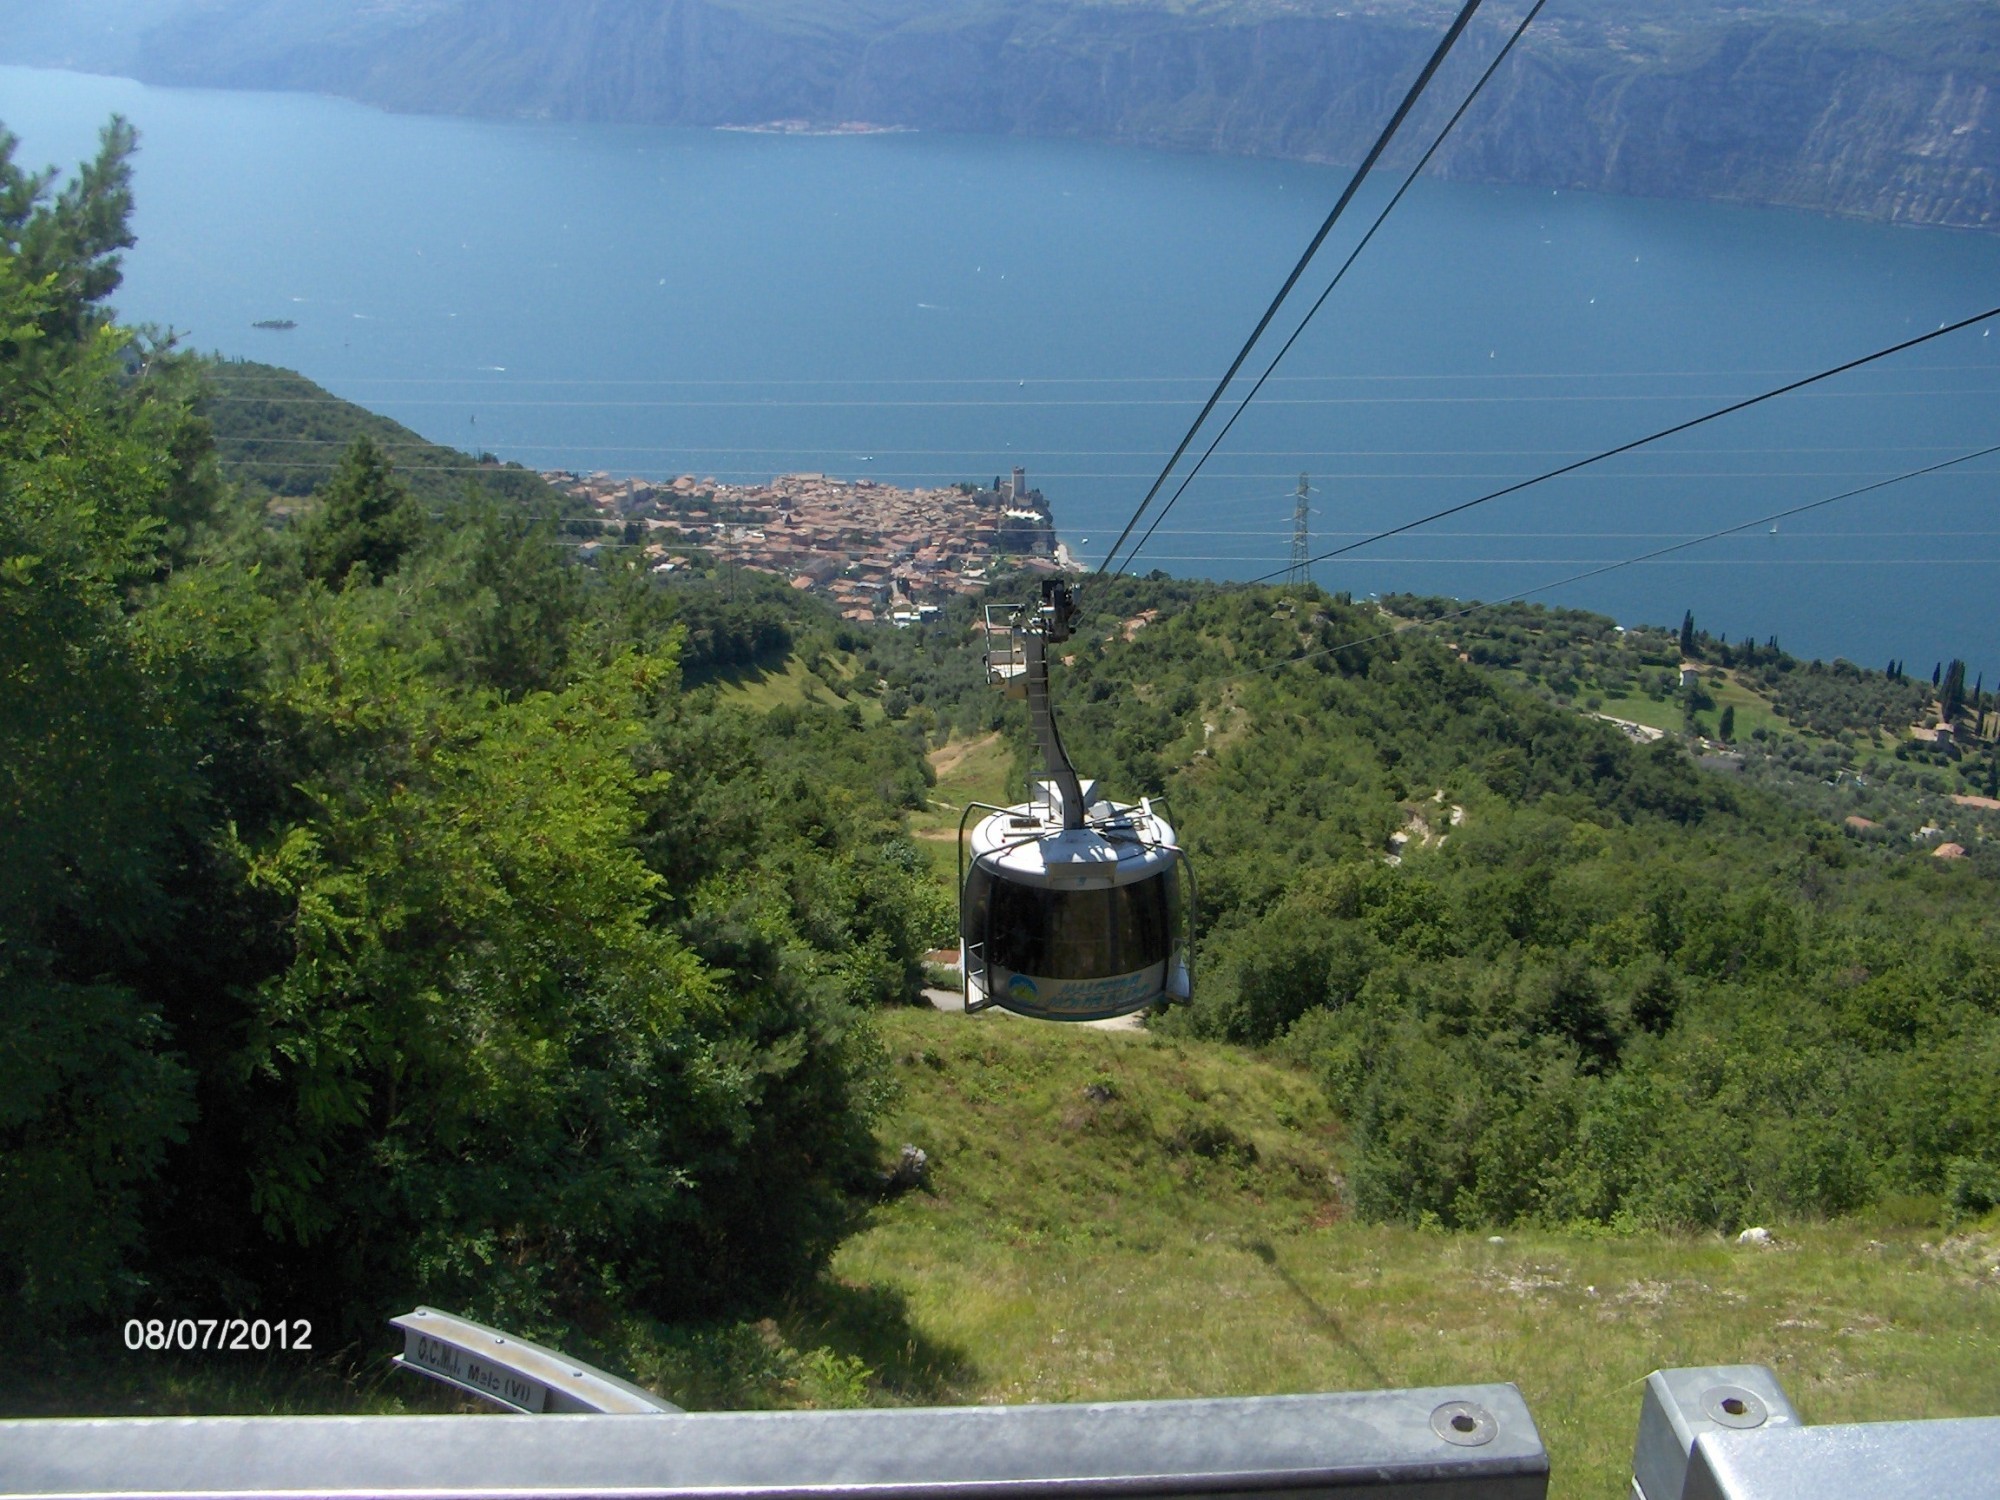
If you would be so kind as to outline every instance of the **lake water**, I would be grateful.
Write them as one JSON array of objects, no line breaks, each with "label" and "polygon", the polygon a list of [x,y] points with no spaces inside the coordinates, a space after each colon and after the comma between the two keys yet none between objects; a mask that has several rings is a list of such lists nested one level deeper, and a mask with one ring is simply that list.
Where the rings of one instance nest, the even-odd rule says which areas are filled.
[{"label": "lake water", "polygon": [[[113,110],[140,127],[138,235],[117,304],[125,318],[173,325],[195,347],[282,363],[437,440],[533,465],[745,481],[800,469],[914,485],[986,479],[1020,463],[1047,493],[1071,548],[1096,564],[1346,179],[1338,169],[1052,142],[913,134],[830,138],[409,117],[309,96],[148,89],[123,80],[0,68],[0,114],[30,164],[76,162]],[[1837,223],[1795,213],[1428,183],[1408,198],[1143,553],[1137,567],[1242,579],[1286,566],[1298,475],[1312,476],[1312,548],[1320,552],[2000,303],[2000,237]],[[1495,598],[2000,442],[2000,341],[1978,326],[1886,363],[1319,566],[1323,587]],[[1705,628],[1875,665],[1959,655],[2000,681],[2000,461],[1990,459],[1536,596],[1637,621],[1676,623],[1688,607]]]}]

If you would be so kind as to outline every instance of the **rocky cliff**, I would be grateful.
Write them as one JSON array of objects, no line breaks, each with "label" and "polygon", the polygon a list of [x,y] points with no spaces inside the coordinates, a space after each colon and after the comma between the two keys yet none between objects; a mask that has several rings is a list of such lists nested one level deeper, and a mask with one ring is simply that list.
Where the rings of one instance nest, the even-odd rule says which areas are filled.
[{"label": "rocky cliff", "polygon": [[[1076,136],[1185,150],[1354,161],[1435,39],[1446,12],[1433,0],[716,0],[87,0],[93,16],[128,7],[116,68],[161,83],[320,89],[404,110],[697,125],[859,120],[945,130]],[[2000,229],[2000,9],[1987,0],[1851,0],[1841,3],[1600,0],[1581,18],[1553,4],[1434,167],[1453,178],[1784,205],[1889,221]],[[1490,55],[1519,0],[1476,30],[1470,52]],[[1441,80],[1437,118],[1480,63],[1470,54]]]}]

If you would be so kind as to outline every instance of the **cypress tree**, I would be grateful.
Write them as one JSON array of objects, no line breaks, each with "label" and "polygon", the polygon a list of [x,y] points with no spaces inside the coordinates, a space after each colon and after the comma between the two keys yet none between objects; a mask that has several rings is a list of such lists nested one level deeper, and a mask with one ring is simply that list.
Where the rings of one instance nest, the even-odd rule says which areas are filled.
[{"label": "cypress tree", "polygon": [[1951,722],[1965,706],[1965,692],[1963,680],[1966,664],[1960,659],[1952,659],[1944,673],[1940,693],[1941,719],[1947,723]]}]

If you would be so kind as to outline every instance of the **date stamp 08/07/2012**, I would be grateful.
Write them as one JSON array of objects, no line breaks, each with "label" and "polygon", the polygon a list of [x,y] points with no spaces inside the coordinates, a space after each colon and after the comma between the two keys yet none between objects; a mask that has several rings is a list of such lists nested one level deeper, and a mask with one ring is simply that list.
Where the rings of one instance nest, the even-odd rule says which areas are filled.
[{"label": "date stamp 08/07/2012", "polygon": [[123,1340],[127,1350],[190,1352],[207,1350],[259,1352],[313,1350],[310,1319],[218,1318],[176,1318],[128,1319],[123,1325]]}]

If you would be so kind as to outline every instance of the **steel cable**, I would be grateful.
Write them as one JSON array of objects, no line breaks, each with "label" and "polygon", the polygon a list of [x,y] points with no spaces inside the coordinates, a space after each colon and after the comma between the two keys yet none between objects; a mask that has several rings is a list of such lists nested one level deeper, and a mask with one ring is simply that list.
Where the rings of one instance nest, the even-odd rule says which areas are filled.
[{"label": "steel cable", "polygon": [[[1309,567],[1394,536],[1399,535],[1584,468],[1864,366],[2000,315],[1999,306],[1827,369],[1644,436],[1420,518],[1381,531],[1307,560]],[[1252,583],[1267,582],[1286,574],[1288,567],[1251,579]]]},{"label": "steel cable", "polygon": [[1154,500],[1177,464],[1337,222],[1478,9],[1483,0],[1467,0],[1457,16],[1312,239],[1164,467],[1107,554],[1106,563],[1097,570],[1101,576]]},{"label": "steel cable", "polygon": [[[1289,337],[1174,492],[1125,559],[1126,566],[1133,562],[1160,524],[1205,465],[1329,297],[1503,63],[1547,0],[1535,0],[1506,42],[1353,249]],[[1109,567],[1112,560],[1108,555],[1104,567]]]}]

